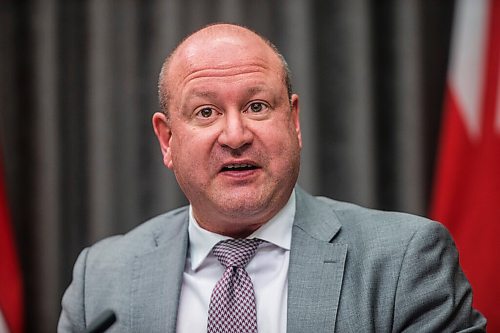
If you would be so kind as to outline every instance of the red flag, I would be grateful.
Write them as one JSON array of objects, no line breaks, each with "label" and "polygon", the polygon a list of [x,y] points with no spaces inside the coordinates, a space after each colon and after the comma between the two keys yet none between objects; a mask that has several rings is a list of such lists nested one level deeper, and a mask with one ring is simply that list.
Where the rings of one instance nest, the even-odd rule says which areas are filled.
[{"label": "red flag", "polygon": [[21,333],[23,330],[23,316],[22,285],[21,277],[14,245],[13,235],[10,223],[7,205],[4,182],[1,167],[0,169],[0,311],[0,315],[4,320],[10,333]]},{"label": "red flag", "polygon": [[461,265],[472,285],[474,306],[480,310],[488,319],[488,329],[492,332],[500,332],[500,86],[499,82],[500,70],[500,0],[458,0],[456,6],[443,123],[431,212],[431,217],[445,224],[453,235],[459,249]]}]

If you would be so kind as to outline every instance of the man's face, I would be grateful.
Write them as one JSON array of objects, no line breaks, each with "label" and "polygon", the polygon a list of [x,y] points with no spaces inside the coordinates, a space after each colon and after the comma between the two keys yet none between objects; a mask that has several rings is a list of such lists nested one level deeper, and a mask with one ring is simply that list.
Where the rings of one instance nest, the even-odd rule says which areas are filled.
[{"label": "man's face", "polygon": [[232,236],[249,234],[276,214],[286,203],[298,176],[300,156],[301,138],[299,121],[298,96],[294,95],[289,101],[283,78],[283,70],[278,58],[265,43],[255,36],[220,36],[209,39],[193,41],[179,51],[177,57],[172,61],[167,79],[172,96],[169,105],[170,121],[161,113],[154,114],[153,123],[162,147],[165,165],[173,171],[181,188],[193,206],[194,215],[201,226],[208,230]]}]

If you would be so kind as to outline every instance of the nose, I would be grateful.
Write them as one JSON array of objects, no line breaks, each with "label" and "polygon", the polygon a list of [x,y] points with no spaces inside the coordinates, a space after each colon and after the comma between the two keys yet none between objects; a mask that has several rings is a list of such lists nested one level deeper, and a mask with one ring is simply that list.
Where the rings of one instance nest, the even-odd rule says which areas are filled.
[{"label": "nose", "polygon": [[238,111],[236,112],[226,112],[222,130],[218,138],[218,141],[220,145],[235,149],[241,148],[247,144],[251,143],[253,139],[253,135],[250,129],[248,128],[243,115]]}]

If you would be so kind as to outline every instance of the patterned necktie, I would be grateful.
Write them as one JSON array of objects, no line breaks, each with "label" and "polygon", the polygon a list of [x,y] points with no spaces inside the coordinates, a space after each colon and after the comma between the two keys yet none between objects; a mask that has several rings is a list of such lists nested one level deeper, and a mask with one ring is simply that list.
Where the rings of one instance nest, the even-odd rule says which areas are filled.
[{"label": "patterned necktie", "polygon": [[248,263],[254,256],[257,248],[263,241],[258,239],[232,239],[218,242],[211,251],[226,269],[223,275],[214,288],[210,300],[208,320],[208,333],[257,333],[257,321],[255,295],[252,282],[245,268]]}]

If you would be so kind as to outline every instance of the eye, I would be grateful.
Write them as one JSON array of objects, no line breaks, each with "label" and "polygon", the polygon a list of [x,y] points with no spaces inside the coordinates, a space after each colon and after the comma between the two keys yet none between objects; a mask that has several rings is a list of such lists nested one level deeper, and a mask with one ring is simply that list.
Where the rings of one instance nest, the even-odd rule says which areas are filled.
[{"label": "eye", "polygon": [[255,103],[251,103],[249,107],[250,111],[254,113],[258,113],[262,111],[266,106],[264,103],[258,102],[253,102]]},{"label": "eye", "polygon": [[201,116],[203,118],[210,118],[213,114],[214,112],[212,108],[205,107],[199,111],[198,111],[197,115]]}]

